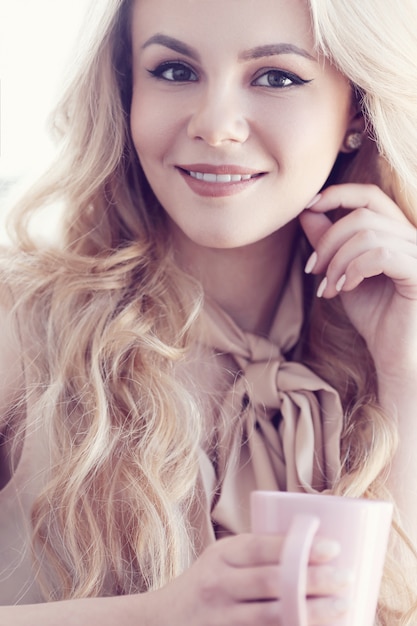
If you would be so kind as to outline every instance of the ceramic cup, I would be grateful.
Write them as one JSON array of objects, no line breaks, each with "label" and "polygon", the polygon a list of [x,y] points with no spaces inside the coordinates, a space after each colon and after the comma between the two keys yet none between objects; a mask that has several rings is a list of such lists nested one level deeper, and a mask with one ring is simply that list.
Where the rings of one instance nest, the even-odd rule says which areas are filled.
[{"label": "ceramic cup", "polygon": [[286,536],[281,557],[282,576],[281,601],[284,626],[307,626],[306,589],[309,552],[315,536],[338,541],[341,547],[340,553],[332,562],[336,567],[353,571],[354,583],[347,587],[344,597],[350,600],[348,612],[333,622],[331,626],[373,626],[392,517],[392,504],[388,502],[349,498],[318,494],[292,493],[268,491],[256,491],[251,494],[251,524],[253,533],[268,534],[281,534]]}]

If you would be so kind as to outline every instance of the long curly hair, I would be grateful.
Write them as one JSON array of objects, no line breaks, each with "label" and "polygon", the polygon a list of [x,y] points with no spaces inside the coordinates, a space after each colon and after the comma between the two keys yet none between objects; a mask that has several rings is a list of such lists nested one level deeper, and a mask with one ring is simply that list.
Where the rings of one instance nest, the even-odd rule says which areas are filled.
[{"label": "long curly hair", "polygon": [[[32,516],[36,556],[48,564],[43,586],[47,598],[70,598],[156,589],[180,573],[193,557],[193,539],[188,518],[198,472],[198,448],[205,431],[201,399],[195,394],[180,365],[189,357],[202,300],[201,287],[177,268],[172,260],[164,214],[146,180],[133,147],[129,129],[131,86],[130,12],[133,0],[108,0],[90,13],[74,71],[53,119],[62,150],[53,166],[21,201],[14,214],[13,231],[19,250],[12,265],[8,256],[2,270],[20,296],[18,308],[23,308],[29,355],[33,377],[30,388],[31,410],[49,434],[53,467],[50,480],[36,501]],[[309,0],[317,48],[350,79],[367,124],[364,146],[355,155],[340,155],[328,182],[361,182],[378,184],[396,201],[413,224],[417,225],[417,124],[416,7],[407,0],[398,5],[377,0]],[[394,421],[378,405],[374,367],[368,351],[336,300],[316,300],[311,313],[304,360],[340,392],[346,415],[341,445],[343,470],[333,492],[358,497],[390,497],[385,486],[386,470],[398,444]],[[415,585],[396,566],[400,547],[417,572],[417,554],[395,521],[397,540],[390,548],[377,616],[382,626],[414,623],[417,611],[411,590]],[[40,208],[50,204],[63,215],[59,246],[40,249],[32,242],[29,227]]]}]

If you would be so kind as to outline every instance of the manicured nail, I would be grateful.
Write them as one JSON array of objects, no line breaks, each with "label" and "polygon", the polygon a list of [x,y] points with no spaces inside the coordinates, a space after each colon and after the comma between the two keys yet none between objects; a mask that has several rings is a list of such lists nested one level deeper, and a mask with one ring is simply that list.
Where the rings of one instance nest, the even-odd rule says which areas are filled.
[{"label": "manicured nail", "polygon": [[316,294],[318,298],[321,298],[323,295],[326,289],[328,282],[328,281],[327,277],[324,277],[319,286]]},{"label": "manicured nail", "polygon": [[313,197],[311,201],[307,204],[305,208],[307,209],[312,207],[312,206],[318,202],[321,197],[322,194],[317,194],[317,195]]},{"label": "manicured nail", "polygon": [[310,274],[314,268],[317,262],[318,258],[318,254],[314,251],[309,258],[305,266],[304,270],[306,274]]},{"label": "manicured nail", "polygon": [[335,287],[337,292],[340,292],[342,289],[346,281],[346,276],[344,273],[339,279],[337,282]]}]

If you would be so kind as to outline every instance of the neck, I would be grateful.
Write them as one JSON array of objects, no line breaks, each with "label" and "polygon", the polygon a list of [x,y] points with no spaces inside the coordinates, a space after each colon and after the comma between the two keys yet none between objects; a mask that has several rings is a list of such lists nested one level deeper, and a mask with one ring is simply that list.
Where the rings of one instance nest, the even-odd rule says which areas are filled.
[{"label": "neck", "polygon": [[174,227],[173,236],[177,261],[182,268],[200,281],[206,294],[224,309],[244,331],[267,335],[288,274],[289,265],[298,230],[297,223],[293,221],[263,240],[240,248],[226,249],[205,248],[194,243]]}]

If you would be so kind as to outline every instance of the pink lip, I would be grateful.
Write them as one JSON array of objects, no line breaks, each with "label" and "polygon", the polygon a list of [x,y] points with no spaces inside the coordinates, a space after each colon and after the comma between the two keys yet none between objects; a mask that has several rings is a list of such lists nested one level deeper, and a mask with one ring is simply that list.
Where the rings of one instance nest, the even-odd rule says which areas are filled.
[{"label": "pink lip", "polygon": [[259,170],[248,168],[243,166],[223,164],[224,165],[216,165],[205,163],[195,163],[191,164],[182,164],[177,166],[178,168],[189,171],[206,173],[219,174],[243,175],[248,174],[252,176],[263,173]]},{"label": "pink lip", "polygon": [[[239,193],[258,182],[264,173],[258,170],[235,165],[221,165],[203,164],[200,163],[196,164],[187,164],[176,166],[178,171],[192,191],[198,195],[206,197],[222,197],[234,195]],[[252,177],[246,180],[226,182],[215,182],[200,180],[193,177],[188,173],[191,171],[205,174],[228,175],[240,175],[242,176],[249,175]]]}]

